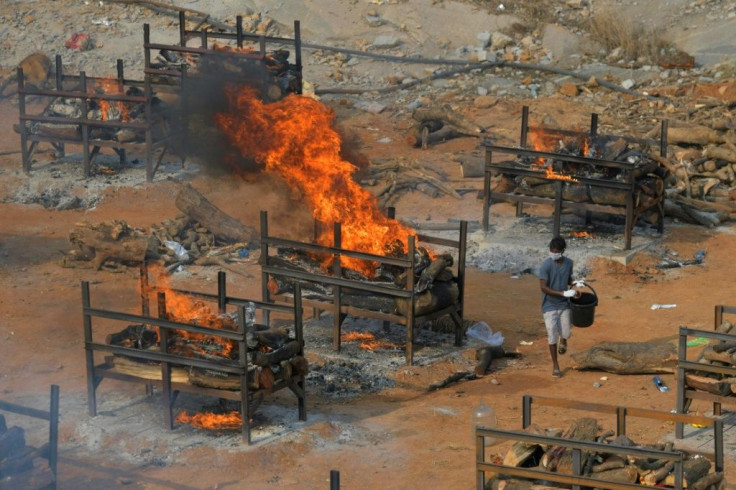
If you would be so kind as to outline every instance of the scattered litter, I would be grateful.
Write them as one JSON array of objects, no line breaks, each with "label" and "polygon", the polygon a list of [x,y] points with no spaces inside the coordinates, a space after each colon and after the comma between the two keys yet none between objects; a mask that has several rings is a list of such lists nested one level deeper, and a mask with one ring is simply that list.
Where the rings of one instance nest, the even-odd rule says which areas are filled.
[{"label": "scattered litter", "polygon": [[519,279],[519,275],[517,274],[512,275],[510,278],[513,279]]},{"label": "scattered litter", "polygon": [[456,417],[458,413],[453,410],[448,408],[438,407],[434,407],[434,410],[435,414],[441,414]]},{"label": "scattered litter", "polygon": [[676,308],[678,306],[675,304],[654,304],[651,306],[651,310],[666,309]]},{"label": "scattered litter", "polygon": [[594,388],[599,388],[603,385],[601,383],[597,382],[596,381],[593,385]]},{"label": "scattered litter", "polygon": [[660,392],[665,392],[669,391],[669,387],[666,386],[659,376],[654,376],[653,378],[653,382],[657,388]]},{"label": "scattered litter", "polygon": [[239,258],[248,258],[250,254],[249,250],[246,248],[242,248],[237,251]]},{"label": "scattered litter", "polygon": [[179,242],[173,241],[168,240],[164,241],[164,245],[173,252],[177,260],[184,262],[189,260],[189,255],[187,251]]},{"label": "scattered litter", "polygon": [[686,345],[689,347],[701,346],[706,344],[708,343],[708,339],[704,337],[697,337],[697,338],[687,341]]},{"label": "scattered litter", "polygon": [[533,345],[533,342],[527,341],[520,341],[520,345],[524,345],[527,346]]},{"label": "scattered litter", "polygon": [[493,332],[491,328],[484,322],[478,322],[468,328],[466,334],[467,336],[484,342],[492,346],[498,346],[502,345],[504,338],[501,332]]},{"label": "scattered litter", "polygon": [[604,376],[599,379],[602,381],[606,381],[608,380],[607,376]]},{"label": "scattered litter", "polygon": [[77,49],[81,51],[86,51],[94,48],[94,44],[89,35],[82,33],[74,33],[65,43],[65,47],[73,49]]}]

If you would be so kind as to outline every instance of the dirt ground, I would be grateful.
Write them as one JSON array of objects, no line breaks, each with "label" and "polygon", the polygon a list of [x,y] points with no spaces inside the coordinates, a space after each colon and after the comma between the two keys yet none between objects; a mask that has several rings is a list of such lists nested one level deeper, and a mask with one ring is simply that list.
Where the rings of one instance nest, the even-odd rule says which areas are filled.
[{"label": "dirt ground", "polygon": [[[167,161],[152,183],[147,183],[140,162],[118,172],[83,179],[79,154],[55,163],[48,147],[40,149],[30,176],[22,172],[19,135],[11,129],[18,119],[18,107],[8,98],[0,103],[0,399],[44,409],[50,384],[61,386],[59,489],[141,488],[151,489],[327,488],[331,470],[339,471],[341,488],[474,488],[475,449],[471,426],[472,409],[483,401],[494,408],[501,428],[520,429],[523,394],[612,404],[670,412],[675,408],[675,377],[671,374],[661,375],[670,392],[657,391],[650,374],[624,375],[570,369],[569,356],[605,341],[676,342],[678,326],[712,329],[714,304],[733,304],[732,273],[736,246],[731,225],[710,229],[668,221],[661,238],[637,228],[634,235],[645,245],[625,264],[603,257],[589,257],[580,266],[599,297],[594,326],[574,329],[568,355],[560,357],[565,376],[553,379],[540,307],[539,280],[532,274],[516,275],[509,271],[488,272],[469,266],[465,297],[465,318],[486,323],[505,336],[504,349],[522,354],[519,358],[495,360],[489,375],[428,392],[427,386],[473,363],[474,347],[469,342],[452,355],[405,367],[402,352],[377,352],[389,359],[392,388],[340,399],[307,389],[307,422],[298,422],[295,399],[283,393],[264,403],[264,414],[251,446],[242,445],[238,432],[212,433],[180,425],[173,431],[165,431],[159,397],[147,398],[142,387],[105,379],[99,387],[99,416],[88,417],[80,283],[89,280],[101,308],[137,308],[137,269],[100,270],[61,267],[58,260],[72,248],[67,236],[77,223],[119,220],[144,229],[176,216],[175,197],[181,185],[188,182],[226,213],[257,229],[260,210],[268,210],[272,232],[293,235],[310,228],[310,214],[279,181],[262,177],[245,181],[234,177],[210,176],[198,169]],[[372,159],[403,158],[431,163],[445,171],[452,186],[480,188],[481,182],[462,179],[455,156],[477,154],[478,139],[458,138],[423,151],[409,147],[398,134],[405,122],[389,111],[379,114],[355,110],[343,99],[336,97],[323,101],[334,108],[343,133],[353,135],[358,152]],[[472,98],[458,99],[450,92],[448,99],[463,105],[465,116],[490,129],[500,140],[517,138],[522,105],[531,105],[535,114],[551,114],[572,126],[587,123],[591,109],[588,101],[555,96],[536,99],[500,99],[490,107],[472,107]],[[431,198],[418,191],[401,195],[394,203],[399,217],[418,221],[481,220],[481,203],[474,192]],[[235,264],[228,276],[228,291],[243,297],[260,297],[260,274],[256,255],[250,261]],[[626,433],[634,441],[651,442],[671,439],[675,424],[632,419]],[[212,290],[217,268],[192,266],[178,280],[183,286]],[[565,428],[582,413],[540,408],[534,410],[536,424]],[[663,251],[690,258],[699,250],[707,251],[702,265],[671,269],[657,268]],[[543,217],[530,243],[545,243],[551,233],[550,208],[529,207],[528,214]],[[61,210],[41,204],[56,193],[76,196],[92,205]],[[493,206],[493,219],[517,226],[511,205]],[[731,441],[727,451],[726,473],[732,480],[736,465]],[[595,237],[586,243],[570,241],[570,255],[579,247],[596,248]],[[701,414],[711,414],[711,405],[696,401],[691,408]],[[600,416],[601,426],[615,429],[615,417]],[[651,304],[677,304],[676,308],[651,310]],[[181,404],[196,408],[201,399],[184,399]],[[508,444],[491,447],[493,453],[503,455]],[[539,249],[540,263],[547,251]],[[35,204],[27,196],[39,196]]]}]

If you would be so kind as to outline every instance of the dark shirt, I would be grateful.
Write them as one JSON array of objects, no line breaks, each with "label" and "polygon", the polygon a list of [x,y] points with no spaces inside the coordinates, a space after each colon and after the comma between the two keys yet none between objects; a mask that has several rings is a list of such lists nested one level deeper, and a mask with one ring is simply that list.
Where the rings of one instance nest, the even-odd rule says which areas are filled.
[{"label": "dark shirt", "polygon": [[[567,290],[572,276],[573,268],[573,261],[563,255],[562,263],[557,263],[549,257],[544,261],[540,268],[539,276],[540,280],[546,280],[547,286],[551,289],[561,291]],[[542,312],[558,310],[570,308],[568,298],[553,296],[542,293]]]}]

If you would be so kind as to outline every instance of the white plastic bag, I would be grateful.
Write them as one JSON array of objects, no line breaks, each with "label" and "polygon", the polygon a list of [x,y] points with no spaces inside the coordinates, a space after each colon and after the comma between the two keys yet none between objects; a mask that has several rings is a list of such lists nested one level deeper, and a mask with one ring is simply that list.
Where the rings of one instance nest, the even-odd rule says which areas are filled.
[{"label": "white plastic bag", "polygon": [[471,338],[482,341],[492,346],[500,346],[504,342],[504,338],[501,332],[493,332],[489,325],[484,322],[478,322],[468,328],[466,335]]},{"label": "white plastic bag", "polygon": [[180,243],[173,241],[164,241],[164,245],[170,250],[172,251],[177,259],[182,262],[185,262],[189,260],[189,255],[187,251]]}]

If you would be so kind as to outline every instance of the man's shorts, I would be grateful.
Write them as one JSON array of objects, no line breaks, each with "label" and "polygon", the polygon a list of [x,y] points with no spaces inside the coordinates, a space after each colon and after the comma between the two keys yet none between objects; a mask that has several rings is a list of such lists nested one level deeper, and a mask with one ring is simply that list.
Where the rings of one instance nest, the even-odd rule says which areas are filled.
[{"label": "man's shorts", "polygon": [[543,315],[547,332],[548,341],[549,345],[556,345],[561,335],[564,340],[570,338],[571,334],[571,311],[568,307],[567,309],[556,310],[544,312]]}]

